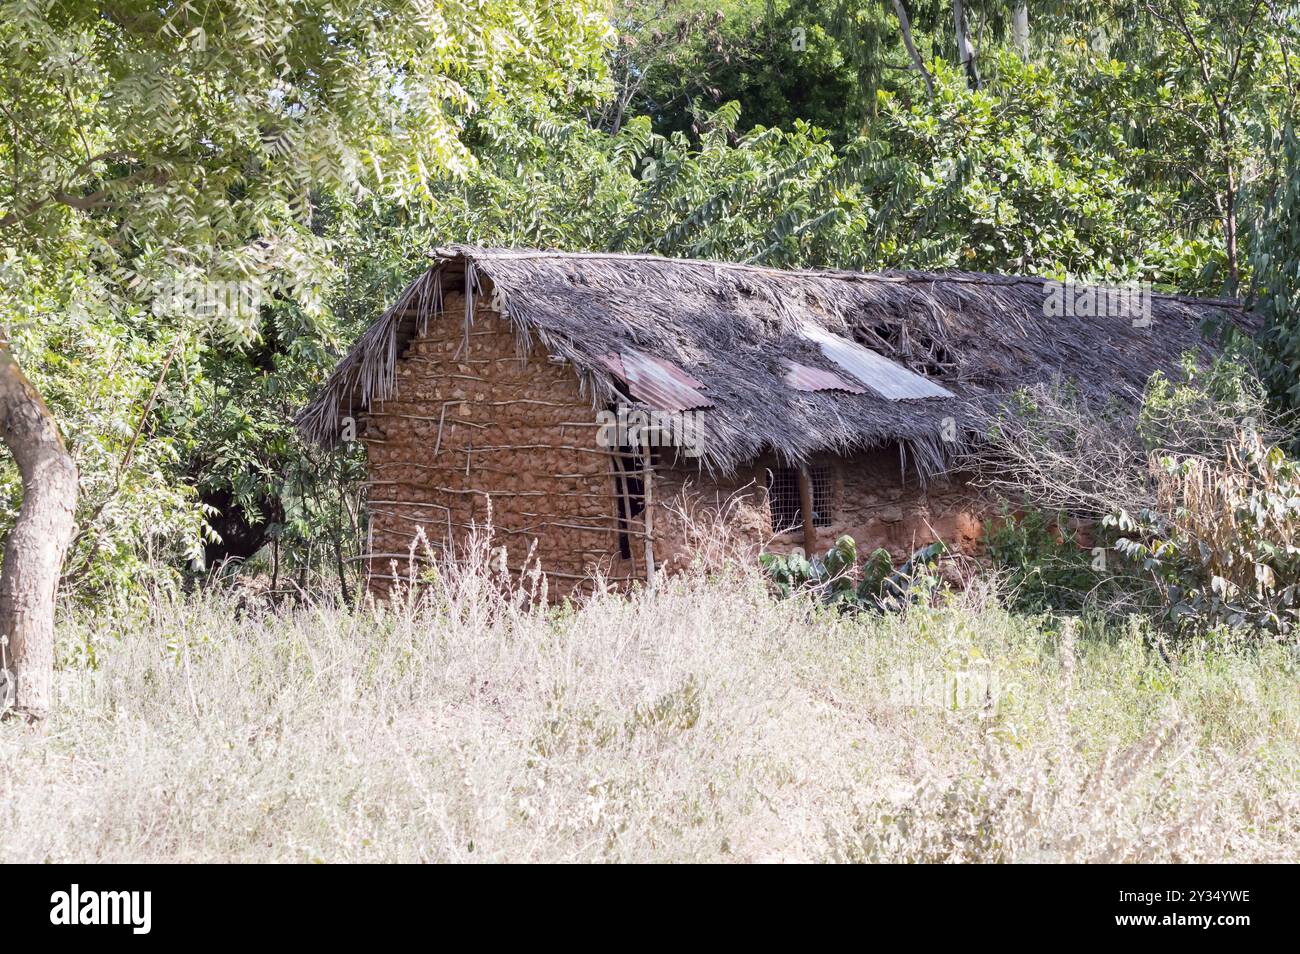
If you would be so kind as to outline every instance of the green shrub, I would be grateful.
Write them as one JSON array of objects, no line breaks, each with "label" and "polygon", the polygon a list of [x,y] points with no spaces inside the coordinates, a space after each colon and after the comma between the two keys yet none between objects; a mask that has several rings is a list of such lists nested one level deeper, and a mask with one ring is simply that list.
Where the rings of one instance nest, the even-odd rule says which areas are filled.
[{"label": "green shrub", "polygon": [[851,535],[839,536],[832,548],[821,557],[806,558],[801,552],[783,555],[767,553],[760,556],[760,563],[779,594],[788,597],[798,590],[810,590],[825,604],[844,610],[896,610],[933,590],[940,582],[934,571],[938,561],[948,550],[939,540],[916,551],[896,571],[888,551],[878,547],[857,567],[857,545]]},{"label": "green shrub", "polygon": [[1002,516],[986,530],[984,542],[988,556],[1003,578],[1005,596],[1012,609],[1036,613],[1053,609],[1073,612],[1083,610],[1105,577],[1094,565],[1094,552],[1080,545],[1078,530],[1070,526],[1064,514],[1050,515],[1036,510],[1015,514],[1004,508]]}]

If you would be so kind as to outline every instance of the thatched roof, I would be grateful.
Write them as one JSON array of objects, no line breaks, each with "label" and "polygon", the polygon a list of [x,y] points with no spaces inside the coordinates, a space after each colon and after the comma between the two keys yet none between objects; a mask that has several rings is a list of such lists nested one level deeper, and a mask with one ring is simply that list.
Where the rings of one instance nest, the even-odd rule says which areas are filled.
[{"label": "thatched roof", "polygon": [[[967,273],[792,271],[652,256],[485,249],[458,246],[434,251],[434,264],[365,332],[297,422],[303,435],[328,446],[336,442],[342,415],[362,415],[372,401],[393,398],[395,362],[410,338],[432,321],[466,322],[467,314],[442,314],[443,295],[453,289],[493,295],[517,330],[522,354],[535,343],[572,364],[595,408],[623,399],[628,390],[618,356],[667,360],[669,377],[697,385],[705,399],[703,465],[727,471],[768,451],[794,462],[826,449],[842,452],[896,442],[922,474],[940,471],[965,442],[978,437],[984,416],[1020,387],[1065,377],[1090,400],[1133,403],[1154,370],[1173,371],[1187,350],[1209,357],[1215,349],[1204,328],[1227,321],[1248,329],[1239,302],[1151,294],[1149,325],[1124,317],[1045,316],[1044,303],[1060,287],[1036,278]],[[828,358],[826,331],[883,356],[882,369],[896,368],[896,389],[846,373],[845,363]],[[807,390],[839,379],[845,389]]]}]

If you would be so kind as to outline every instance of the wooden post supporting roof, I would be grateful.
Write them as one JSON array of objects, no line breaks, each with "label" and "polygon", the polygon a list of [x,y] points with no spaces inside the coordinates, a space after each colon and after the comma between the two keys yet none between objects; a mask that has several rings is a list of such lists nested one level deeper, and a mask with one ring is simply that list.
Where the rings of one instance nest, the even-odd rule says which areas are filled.
[{"label": "wooden post supporting roof", "polygon": [[798,484],[805,556],[811,560],[816,550],[816,532],[814,522],[814,500],[810,471],[805,463],[798,468]]},{"label": "wooden post supporting roof", "polygon": [[617,518],[616,523],[616,531],[627,543],[627,550],[631,570],[630,574],[634,579],[637,575],[637,561],[633,544],[632,513],[632,500],[628,485],[629,474],[621,453],[612,450],[610,454],[618,496],[615,501]]},{"label": "wooden post supporting roof", "polygon": [[643,429],[641,437],[643,456],[643,494],[644,516],[645,548],[646,577],[649,588],[653,589],[655,585],[655,563],[653,549],[652,507],[653,503],[653,463],[649,438]]}]

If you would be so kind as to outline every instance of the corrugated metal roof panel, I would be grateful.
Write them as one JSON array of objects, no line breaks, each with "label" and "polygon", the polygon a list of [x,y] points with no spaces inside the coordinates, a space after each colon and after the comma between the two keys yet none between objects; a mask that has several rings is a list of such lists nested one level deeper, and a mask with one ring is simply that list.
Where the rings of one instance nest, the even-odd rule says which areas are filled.
[{"label": "corrugated metal roof panel", "polygon": [[811,322],[804,322],[801,331],[802,336],[818,345],[824,355],[864,384],[888,399],[894,400],[956,397],[953,393],[904,367],[854,342],[834,334]]},{"label": "corrugated metal roof panel", "polygon": [[798,390],[813,392],[831,390],[838,390],[858,394],[865,393],[865,389],[830,371],[809,366],[786,360],[784,363],[787,369],[784,380],[787,385]]},{"label": "corrugated metal roof panel", "polygon": [[680,411],[709,406],[712,402],[695,389],[705,386],[682,369],[668,362],[634,350],[628,350],[621,353],[624,375],[632,397],[655,409],[670,411]]},{"label": "corrugated metal roof panel", "polygon": [[626,380],[626,373],[621,359],[618,353],[608,353],[599,356],[598,359],[602,364],[616,376],[622,380]]}]

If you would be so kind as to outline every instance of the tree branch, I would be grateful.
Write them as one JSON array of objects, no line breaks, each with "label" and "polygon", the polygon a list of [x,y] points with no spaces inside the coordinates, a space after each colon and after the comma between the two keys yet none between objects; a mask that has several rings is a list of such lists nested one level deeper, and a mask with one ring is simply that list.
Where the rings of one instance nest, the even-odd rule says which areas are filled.
[{"label": "tree branch", "polygon": [[935,89],[932,76],[926,67],[914,43],[909,17],[903,0],[891,0],[899,23],[905,47],[912,61],[913,68],[919,72],[926,86],[929,101],[933,101],[935,97]]}]

